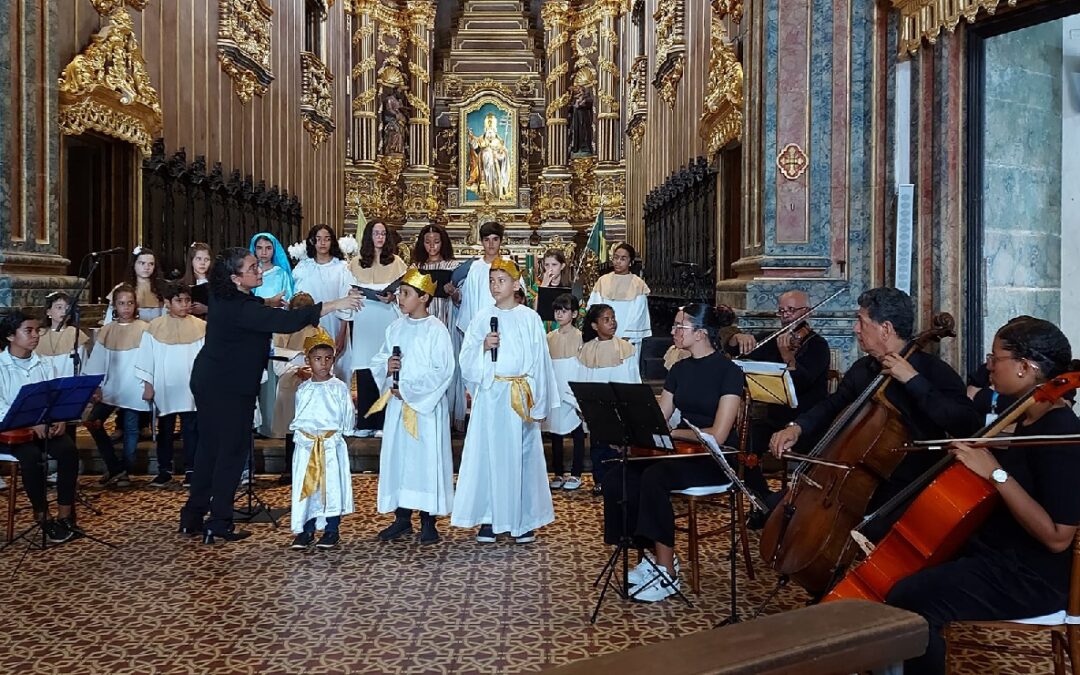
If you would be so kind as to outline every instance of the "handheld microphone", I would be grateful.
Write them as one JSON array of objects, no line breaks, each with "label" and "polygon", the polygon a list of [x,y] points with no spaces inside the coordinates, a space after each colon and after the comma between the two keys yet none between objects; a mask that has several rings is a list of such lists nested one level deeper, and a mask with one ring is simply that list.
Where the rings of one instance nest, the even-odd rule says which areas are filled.
[{"label": "handheld microphone", "polygon": [[104,256],[118,254],[123,253],[127,250],[123,247],[116,247],[109,249],[100,251],[92,252],[89,255],[94,258]]},{"label": "handheld microphone", "polygon": [[[400,365],[399,370],[395,371],[392,376],[394,388],[398,388],[400,371]],[[400,359],[401,355],[401,351],[399,346],[395,345],[392,349],[392,356]]]},{"label": "handheld microphone", "polygon": [[[498,318],[493,316],[490,321],[490,328],[491,332],[498,332]],[[497,362],[497,347],[493,347],[491,351],[492,363]]]}]

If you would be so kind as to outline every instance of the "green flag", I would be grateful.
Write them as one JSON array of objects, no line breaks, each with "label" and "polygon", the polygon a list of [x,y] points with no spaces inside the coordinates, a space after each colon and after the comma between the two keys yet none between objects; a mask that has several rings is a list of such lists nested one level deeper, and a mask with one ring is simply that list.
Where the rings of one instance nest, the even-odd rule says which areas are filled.
[{"label": "green flag", "polygon": [[598,212],[595,222],[591,230],[587,246],[596,256],[598,265],[604,265],[608,260],[608,249],[604,225],[604,215],[602,207]]}]

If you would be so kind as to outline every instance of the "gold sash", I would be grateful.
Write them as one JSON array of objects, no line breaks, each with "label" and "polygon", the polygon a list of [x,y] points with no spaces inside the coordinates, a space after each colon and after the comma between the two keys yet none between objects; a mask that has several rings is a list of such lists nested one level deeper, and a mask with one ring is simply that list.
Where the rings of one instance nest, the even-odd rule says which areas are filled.
[{"label": "gold sash", "polygon": [[531,410],[534,405],[533,392],[526,376],[522,375],[516,376],[500,376],[496,375],[494,379],[501,382],[509,382],[511,386],[510,394],[512,408],[524,422],[538,422],[530,416]]},{"label": "gold sash", "polygon": [[312,441],[313,445],[305,471],[301,493],[301,500],[308,498],[321,488],[324,505],[326,500],[326,466],[324,441],[334,436],[338,431],[332,430],[313,435],[303,431],[298,432],[304,437]]},{"label": "gold sash", "polygon": [[[418,440],[418,420],[416,411],[402,400],[402,422],[405,429],[413,438]],[[365,415],[365,418],[384,410],[393,394],[392,389],[388,389],[369,409]]]}]

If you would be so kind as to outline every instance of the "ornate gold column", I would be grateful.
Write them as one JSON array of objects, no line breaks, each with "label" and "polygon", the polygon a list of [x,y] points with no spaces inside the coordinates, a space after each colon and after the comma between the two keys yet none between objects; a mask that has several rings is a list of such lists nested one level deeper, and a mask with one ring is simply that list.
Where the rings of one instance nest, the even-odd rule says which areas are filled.
[{"label": "ornate gold column", "polygon": [[608,2],[603,5],[599,23],[598,56],[597,60],[598,70],[597,94],[596,149],[599,163],[614,162],[621,159],[620,126],[620,110],[617,96],[621,86],[621,80],[617,63],[619,38],[616,28],[620,9],[616,3]]},{"label": "ornate gold column", "polygon": [[544,27],[547,65],[545,122],[546,128],[545,165],[541,174],[539,201],[539,209],[543,225],[551,227],[568,227],[572,199],[570,195],[570,175],[567,165],[568,156],[567,121],[565,110],[570,98],[567,84],[569,65],[566,54],[569,37],[569,3],[565,0],[550,0],[542,5],[541,16]]},{"label": "ornate gold column", "polygon": [[436,7],[434,0],[408,0],[405,12],[409,33],[408,69],[411,76],[409,80],[410,86],[406,95],[411,111],[409,122],[409,165],[404,173],[405,193],[404,209],[407,226],[422,226],[435,217],[439,207],[436,197],[435,177],[431,159],[432,97],[431,76],[433,61],[433,42]]},{"label": "ornate gold column", "polygon": [[351,70],[351,76],[354,82],[352,106],[352,135],[349,146],[350,150],[349,155],[354,162],[372,162],[376,159],[377,145],[377,97],[375,39],[375,27],[371,11],[375,0],[353,0],[355,29],[352,39],[354,47],[355,62]]}]

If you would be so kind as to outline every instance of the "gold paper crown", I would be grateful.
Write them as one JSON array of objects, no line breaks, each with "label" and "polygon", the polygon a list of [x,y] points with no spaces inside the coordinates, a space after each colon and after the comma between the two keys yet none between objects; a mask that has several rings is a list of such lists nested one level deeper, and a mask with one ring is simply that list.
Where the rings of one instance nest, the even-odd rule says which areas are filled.
[{"label": "gold paper crown", "polygon": [[434,296],[436,289],[436,284],[430,275],[425,274],[414,268],[410,268],[402,278],[402,283],[430,296]]},{"label": "gold paper crown", "polygon": [[304,341],[304,353],[306,354],[316,347],[325,346],[336,349],[334,339],[320,326],[315,333],[307,337]]},{"label": "gold paper crown", "polygon": [[491,263],[491,270],[501,270],[510,276],[512,280],[517,281],[520,279],[521,273],[516,264],[512,261],[505,258],[499,257]]}]

